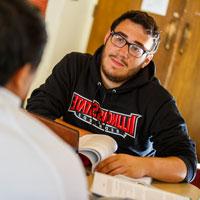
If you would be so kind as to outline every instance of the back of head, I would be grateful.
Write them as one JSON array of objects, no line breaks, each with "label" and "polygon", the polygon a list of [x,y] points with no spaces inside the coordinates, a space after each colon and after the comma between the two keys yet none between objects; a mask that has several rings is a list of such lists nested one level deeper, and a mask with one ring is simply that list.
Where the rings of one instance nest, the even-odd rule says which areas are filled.
[{"label": "back of head", "polygon": [[123,21],[127,19],[128,19],[137,24],[138,24],[142,25],[147,34],[151,36],[153,39],[154,43],[152,47],[151,51],[154,52],[157,50],[159,43],[160,39],[160,35],[157,24],[156,23],[154,19],[145,12],[141,11],[137,11],[131,10],[129,11],[124,13],[118,18],[114,20],[111,26],[111,31],[114,31],[117,26]]},{"label": "back of head", "polygon": [[41,59],[41,58],[47,38],[46,30],[45,25],[42,18],[37,10],[29,4],[27,0],[1,0],[0,3],[0,65],[0,85],[4,86],[15,73],[19,69],[28,63],[32,66],[33,70],[37,67]]}]

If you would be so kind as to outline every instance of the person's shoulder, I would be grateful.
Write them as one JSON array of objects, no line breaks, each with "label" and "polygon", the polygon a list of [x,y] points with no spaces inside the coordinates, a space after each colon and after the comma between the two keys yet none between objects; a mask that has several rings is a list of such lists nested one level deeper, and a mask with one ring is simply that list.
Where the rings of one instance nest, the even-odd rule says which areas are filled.
[{"label": "person's shoulder", "polygon": [[65,55],[57,64],[54,69],[55,70],[61,70],[63,73],[63,70],[75,72],[79,71],[79,73],[82,69],[86,69],[86,67],[89,67],[92,61],[93,57],[91,54],[85,53],[76,52],[72,52],[70,53]]},{"label": "person's shoulder", "polygon": [[158,109],[162,108],[164,105],[171,104],[175,105],[175,100],[168,90],[161,85],[157,78],[153,78],[149,83],[145,85],[140,93],[140,101],[143,102],[143,105],[146,105],[152,113],[156,113]]},{"label": "person's shoulder", "polygon": [[[20,110],[17,114],[17,118],[18,130],[20,130],[20,134],[24,136],[28,142],[29,147],[30,151],[34,153],[37,158],[41,158],[40,161],[41,161],[38,165],[48,166],[51,170],[53,172],[48,175],[56,182],[57,181],[61,183],[59,190],[63,192],[63,195],[67,198],[71,199],[74,197],[80,197],[81,194],[85,200],[87,196],[86,179],[85,181],[84,170],[82,165],[77,155],[71,147],[65,142],[55,134],[47,127],[43,123],[39,121],[24,110]],[[82,188],[78,194],[77,183]],[[65,191],[66,188],[69,188],[69,191]],[[56,180],[54,175],[56,171]],[[73,167],[71,166],[73,162]]]},{"label": "person's shoulder", "polygon": [[30,139],[34,139],[38,144],[45,144],[41,146],[43,147],[41,148],[47,148],[51,146],[53,149],[54,147],[55,154],[57,151],[57,153],[65,155],[67,152],[68,154],[68,155],[67,159],[63,158],[63,162],[65,159],[67,163],[70,164],[70,162],[77,162],[78,167],[82,166],[81,165],[78,160],[78,163],[77,160],[77,156],[71,146],[69,145],[57,135],[50,129],[44,124],[40,121],[31,115],[31,114],[24,110],[20,110],[22,111],[19,114],[18,112],[19,116],[18,121],[19,119],[21,129],[23,129],[23,131],[27,133]]},{"label": "person's shoulder", "polygon": [[71,53],[65,55],[62,60],[67,62],[70,61],[75,63],[86,62],[89,60],[91,60],[93,57],[94,56],[88,53],[75,52],[71,52]]},{"label": "person's shoulder", "polygon": [[[51,130],[44,124],[34,117],[28,112],[24,110],[20,110],[18,114],[18,123],[20,127],[20,128],[24,130],[24,133],[26,130],[30,138],[37,138],[37,141],[48,141],[47,144],[53,143],[54,146],[60,146],[62,149],[63,144],[64,142],[55,134],[54,134],[52,130]],[[71,152],[71,148],[68,148],[68,146],[69,145],[63,145],[66,146]]]},{"label": "person's shoulder", "polygon": [[148,90],[150,91],[152,98],[158,98],[169,99],[167,100],[173,99],[173,97],[170,93],[160,82],[157,78],[153,78],[153,80],[149,82],[148,86],[147,87]]}]

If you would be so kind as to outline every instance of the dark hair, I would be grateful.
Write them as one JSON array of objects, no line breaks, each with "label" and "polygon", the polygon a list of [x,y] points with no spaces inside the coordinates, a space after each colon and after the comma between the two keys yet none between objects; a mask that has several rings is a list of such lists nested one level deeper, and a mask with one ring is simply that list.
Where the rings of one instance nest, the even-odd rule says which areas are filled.
[{"label": "dark hair", "polygon": [[151,49],[152,52],[156,52],[157,49],[159,44],[160,38],[160,33],[158,29],[158,27],[154,19],[145,12],[139,11],[138,11],[131,10],[124,13],[118,18],[114,20],[111,26],[111,31],[114,31],[117,26],[123,21],[127,19],[128,19],[135,23],[139,24],[143,26],[145,30],[148,35],[152,36],[154,44],[153,45]]},{"label": "dark hair", "polygon": [[47,35],[44,22],[42,18],[38,12],[34,7],[30,5],[27,0],[1,0],[0,3],[0,85],[5,85],[13,75],[16,71],[29,62],[32,66],[32,69],[35,70],[40,62],[41,58],[47,38]]}]

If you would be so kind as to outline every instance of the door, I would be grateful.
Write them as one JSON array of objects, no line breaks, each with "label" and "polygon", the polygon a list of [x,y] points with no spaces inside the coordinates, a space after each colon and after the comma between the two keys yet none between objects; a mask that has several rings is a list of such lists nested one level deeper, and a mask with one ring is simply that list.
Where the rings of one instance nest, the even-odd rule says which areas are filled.
[{"label": "door", "polygon": [[188,1],[187,6],[184,12],[184,15],[181,21],[180,29],[178,38],[177,43],[177,50],[174,56],[175,58],[171,72],[169,75],[169,80],[166,86],[175,97],[176,97],[177,103],[187,123],[189,131],[191,136],[195,141],[197,145],[197,151],[199,160],[200,158],[200,44],[199,40],[200,28],[200,1]]},{"label": "door", "polygon": [[[190,134],[197,144],[198,156],[200,160],[200,123],[198,123],[200,116],[198,112],[200,109],[200,85],[200,42],[198,42],[198,36],[200,32],[200,1],[178,0],[174,1],[170,0],[169,3],[166,16],[162,16],[150,13],[149,14],[154,17],[160,27],[161,35],[161,41],[159,49],[154,58],[157,68],[157,75],[161,81],[161,82],[175,97],[178,103],[179,108],[187,122]],[[140,10],[141,6],[142,0],[100,0],[95,10],[93,26],[91,32],[87,50],[89,53],[93,53],[103,42],[104,37],[110,26],[113,20],[125,11],[132,9],[136,9]]]}]

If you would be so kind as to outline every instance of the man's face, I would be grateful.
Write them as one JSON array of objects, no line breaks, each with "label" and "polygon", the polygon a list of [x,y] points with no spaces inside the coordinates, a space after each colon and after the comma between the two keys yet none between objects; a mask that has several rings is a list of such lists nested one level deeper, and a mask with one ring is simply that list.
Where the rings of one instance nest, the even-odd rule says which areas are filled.
[{"label": "man's face", "polygon": [[[105,42],[105,46],[102,57],[101,74],[103,81],[107,80],[109,82],[120,84],[122,84],[136,74],[140,69],[145,67],[151,60],[153,56],[152,54],[144,54],[138,58],[130,54],[128,50],[128,45],[123,46],[125,47],[120,48],[115,45],[111,42],[111,36],[109,31],[106,36],[104,42]],[[129,43],[136,43],[140,45],[143,49],[148,50],[152,49],[153,41],[152,37],[146,34],[142,26],[131,21],[127,19],[120,23],[114,30],[116,33],[120,33]]]}]

